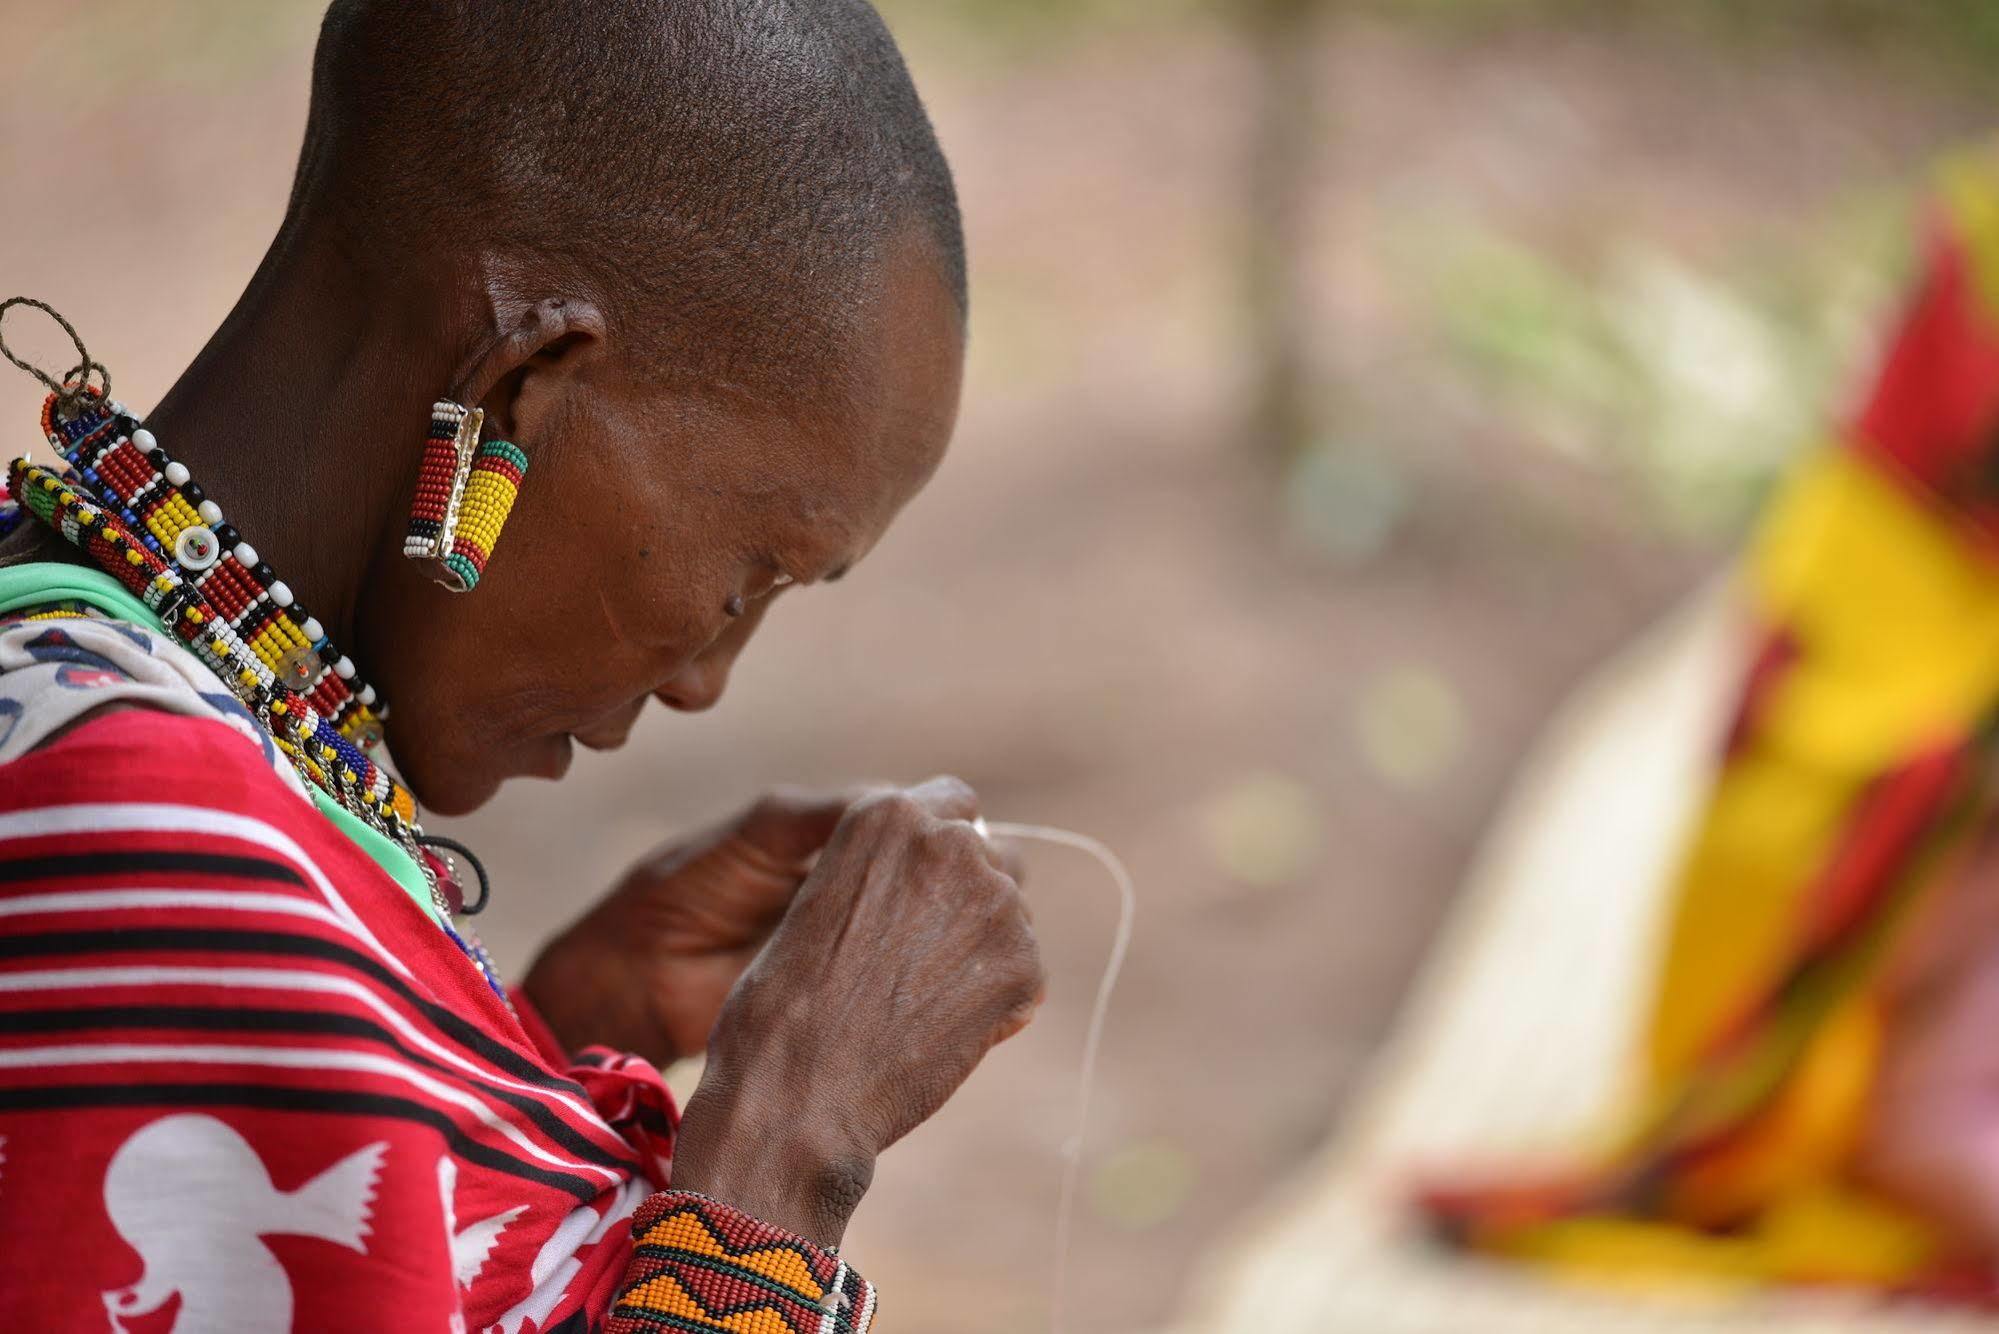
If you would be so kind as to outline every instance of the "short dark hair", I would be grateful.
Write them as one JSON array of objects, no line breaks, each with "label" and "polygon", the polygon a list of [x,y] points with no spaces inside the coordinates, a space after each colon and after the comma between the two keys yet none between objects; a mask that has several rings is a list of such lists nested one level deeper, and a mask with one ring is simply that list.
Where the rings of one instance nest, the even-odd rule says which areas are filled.
[{"label": "short dark hair", "polygon": [[395,263],[470,245],[562,266],[597,284],[615,321],[656,341],[667,372],[765,381],[801,374],[812,352],[835,347],[893,240],[914,223],[924,230],[962,316],[966,300],[965,249],[951,174],[891,34],[866,0],[332,0],[317,45],[308,131],[286,226],[330,218],[355,252]]}]

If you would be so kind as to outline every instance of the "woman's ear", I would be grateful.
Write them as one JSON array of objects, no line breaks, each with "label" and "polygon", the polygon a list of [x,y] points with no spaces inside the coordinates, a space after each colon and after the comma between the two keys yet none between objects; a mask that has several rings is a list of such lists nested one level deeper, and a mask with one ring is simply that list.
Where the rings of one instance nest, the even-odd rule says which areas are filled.
[{"label": "woman's ear", "polygon": [[596,305],[577,298],[549,297],[527,302],[507,302],[495,312],[499,332],[460,378],[456,401],[485,409],[489,434],[526,446],[541,437],[583,390],[579,379],[606,350],[607,325]]}]

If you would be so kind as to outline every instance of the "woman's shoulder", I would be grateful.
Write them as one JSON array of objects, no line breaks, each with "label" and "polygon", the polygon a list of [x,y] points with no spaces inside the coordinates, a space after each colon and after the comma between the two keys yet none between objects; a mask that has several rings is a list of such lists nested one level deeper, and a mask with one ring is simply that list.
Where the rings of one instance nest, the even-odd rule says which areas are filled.
[{"label": "woman's shoulder", "polygon": [[[182,1311],[252,1310],[249,1281],[274,1269],[231,1260],[257,1241],[241,1224],[289,1207],[308,1223],[289,1232],[343,1243],[285,1256],[300,1308],[360,1328],[392,1302],[409,1328],[443,1329],[462,1305],[491,1325],[540,1286],[544,1253],[577,1260],[552,1286],[609,1288],[630,1248],[616,1226],[650,1189],[638,1151],[605,1121],[588,1094],[533,1047],[467,957],[370,860],[309,805],[283,790],[241,742],[210,721],[136,708],[95,717],[0,769],[0,1027],[9,1035],[0,1080],[0,1133],[8,1149],[0,1231],[63,1237],[49,1265],[10,1274],[0,1304],[5,1328],[77,1328],[100,1294],[133,1316],[153,1312],[178,1281]],[[175,1229],[206,1239],[199,1266],[167,1268],[190,1253]],[[173,1281],[129,1287],[141,1270]]]},{"label": "woman's shoulder", "polygon": [[0,765],[16,760],[97,716],[115,712],[153,712],[222,724],[237,737],[249,755],[301,799],[306,795],[302,783],[255,718],[211,670],[180,645],[155,629],[108,615],[80,599],[61,597],[0,613]]}]

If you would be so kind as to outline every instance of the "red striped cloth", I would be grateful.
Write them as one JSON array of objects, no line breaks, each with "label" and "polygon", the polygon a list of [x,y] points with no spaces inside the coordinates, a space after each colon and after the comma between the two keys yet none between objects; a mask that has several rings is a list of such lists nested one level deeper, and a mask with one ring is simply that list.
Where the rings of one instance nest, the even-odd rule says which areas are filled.
[{"label": "red striped cloth", "polygon": [[[633,1213],[667,1178],[676,1112],[656,1072],[640,1059],[597,1051],[569,1063],[525,1006],[516,1019],[465,956],[377,866],[299,798],[242,738],[217,722],[138,709],[99,715],[0,769],[0,1329],[263,1329],[581,1331],[602,1328],[623,1288],[643,1285],[630,1310],[667,1312],[641,1328],[747,1328],[712,1302],[717,1283],[773,1267],[728,1244],[666,1283],[657,1252],[627,1281]],[[798,1307],[780,1327],[803,1334],[864,1329],[853,1303],[827,1299],[828,1311]],[[759,1244],[811,1257],[802,1273],[846,1272],[836,1257],[787,1237]],[[707,1203],[723,1243],[755,1221]]]}]

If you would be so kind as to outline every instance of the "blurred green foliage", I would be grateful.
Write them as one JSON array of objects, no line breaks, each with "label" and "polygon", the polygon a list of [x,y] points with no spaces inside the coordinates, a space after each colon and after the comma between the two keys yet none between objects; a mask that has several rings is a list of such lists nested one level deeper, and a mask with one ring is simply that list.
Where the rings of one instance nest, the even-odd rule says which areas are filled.
[{"label": "blurred green foliage", "polygon": [[1410,225],[1396,266],[1411,289],[1427,288],[1448,363],[1521,437],[1633,481],[1666,527],[1692,535],[1726,534],[1744,522],[1783,465],[1832,429],[1826,414],[1856,380],[1856,362],[1903,284],[1910,265],[1906,193],[1886,187],[1843,202],[1786,241],[1751,244],[1718,263],[1699,266],[1642,235],[1606,236],[1597,254],[1556,257],[1484,228]]},{"label": "blurred green foliage", "polygon": [[1213,0],[874,0],[899,37],[929,31],[958,37],[970,32],[982,41],[986,55],[1038,56],[1075,39],[1078,34],[1171,26],[1213,6]]},{"label": "blurred green foliage", "polygon": [[1387,16],[1479,24],[1504,24],[1523,20],[1608,21],[1664,23],[1731,42],[1779,40],[1808,35],[1876,48],[1899,47],[1945,57],[1989,78],[1999,79],[1999,5],[1989,0],[1338,0],[1354,9]]},{"label": "blurred green foliage", "polygon": [[[1400,299],[1434,335],[1432,368],[1499,419],[1510,434],[1629,480],[1663,527],[1702,538],[1738,529],[1786,462],[1825,430],[1828,405],[1840,403],[1906,272],[1907,190],[1889,182],[1830,208],[1801,232],[1743,236],[1732,253],[1693,259],[1640,232],[1604,232],[1590,248],[1548,251],[1466,216],[1398,217],[1385,242]],[[1973,86],[1999,84],[1999,0],[879,0],[893,22],[927,28],[989,58],[1053,59],[1090,41],[1187,24],[1232,26],[1265,67],[1259,88],[1273,85],[1277,53],[1320,36],[1335,43],[1345,19],[1427,30],[1443,42],[1474,42],[1505,34],[1584,30],[1638,43],[1664,35],[1745,57],[1849,48],[1889,78]],[[1283,452],[1290,517],[1320,546],[1352,559],[1380,549],[1412,504],[1409,482],[1363,447],[1367,438],[1394,430],[1321,376],[1304,454]],[[1277,256],[1275,277],[1245,282],[1244,304],[1265,364],[1296,334],[1279,302],[1259,312],[1258,291],[1297,287],[1310,235]],[[1268,200],[1246,209],[1236,254],[1247,274],[1286,240]],[[1309,98],[1260,108],[1265,129],[1314,120]],[[1293,171],[1308,174],[1312,155],[1294,152]]]},{"label": "blurred green foliage", "polygon": [[[1781,42],[1806,37],[1935,59],[1977,80],[1999,82],[1999,0],[1318,0],[1323,14],[1356,13],[1380,19],[1431,23],[1476,32],[1525,23],[1558,21],[1666,26],[1730,45]],[[880,0],[882,9],[896,22],[972,29],[1006,47],[1033,49],[1074,36],[1078,30],[1157,26],[1193,17],[1228,19],[1246,14],[1265,0]]]}]

